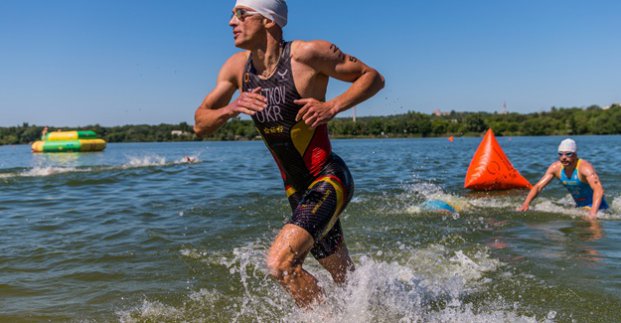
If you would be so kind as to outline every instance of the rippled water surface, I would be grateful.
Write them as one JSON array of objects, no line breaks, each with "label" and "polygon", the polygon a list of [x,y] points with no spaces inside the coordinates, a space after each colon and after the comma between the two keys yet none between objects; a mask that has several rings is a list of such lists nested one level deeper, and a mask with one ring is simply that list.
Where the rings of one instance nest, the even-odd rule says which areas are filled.
[{"label": "rippled water surface", "polygon": [[[463,177],[480,138],[434,139],[335,140],[332,147],[348,163],[356,182],[356,196],[342,216],[346,238],[357,268],[346,286],[334,287],[327,273],[311,257],[305,262],[309,271],[317,276],[326,293],[326,303],[311,311],[298,310],[282,288],[266,275],[264,256],[271,241],[290,213],[277,168],[262,142],[221,142],[109,144],[105,152],[77,154],[32,154],[27,146],[0,146],[0,321],[13,321],[234,322],[310,321],[315,322],[567,322],[608,322],[621,320],[621,136],[597,137],[576,137],[581,157],[593,162],[603,182],[611,209],[594,222],[582,220],[583,211],[573,209],[570,197],[557,181],[550,184],[527,213],[514,212],[527,193],[523,190],[475,194],[463,189]],[[535,183],[554,159],[561,137],[497,138],[510,159],[525,177]],[[429,199],[440,198],[464,208],[458,215],[444,216],[420,210],[420,204]]]}]

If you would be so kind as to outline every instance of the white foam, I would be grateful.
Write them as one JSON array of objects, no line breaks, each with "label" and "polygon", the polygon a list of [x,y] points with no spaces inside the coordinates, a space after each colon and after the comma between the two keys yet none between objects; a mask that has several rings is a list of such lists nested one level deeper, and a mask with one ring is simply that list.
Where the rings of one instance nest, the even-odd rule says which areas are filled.
[{"label": "white foam", "polygon": [[0,179],[5,179],[14,177],[17,175],[14,173],[0,173]]},{"label": "white foam", "polygon": [[532,210],[551,213],[569,215],[567,216],[576,217],[583,216],[586,214],[585,210],[580,209],[573,207],[574,203],[571,197],[566,197],[557,201],[549,200],[551,199],[542,198],[536,203],[532,203],[529,209]]},{"label": "white foam", "polygon": [[615,196],[617,197],[610,196],[610,200],[608,200],[610,209],[605,212],[599,212],[598,214],[598,218],[609,219],[621,219],[621,196]]},{"label": "white foam", "polygon": [[615,210],[621,210],[621,196],[616,196],[618,197],[612,197],[611,200],[610,206],[612,206],[612,209]]},{"label": "white foam", "polygon": [[125,169],[132,168],[148,167],[157,166],[165,166],[183,164],[191,164],[200,163],[201,161],[197,155],[190,155],[182,157],[176,160],[171,161],[167,161],[166,157],[161,156],[157,155],[150,155],[148,156],[132,156],[126,157],[129,159],[127,163],[123,164],[121,168]]},{"label": "white foam", "polygon": [[207,252],[198,250],[196,249],[182,249],[181,251],[180,249],[180,254],[185,257],[192,259],[201,259],[205,258],[208,254]]},{"label": "white foam", "polygon": [[489,196],[479,198],[473,198],[468,201],[469,204],[475,207],[481,208],[502,209],[509,209],[514,210],[520,205],[518,201],[515,200],[515,198],[508,197],[494,196],[496,197]]},{"label": "white foam", "polygon": [[[542,198],[530,205],[530,210],[566,215],[572,218],[577,218],[586,216],[588,212],[586,209],[574,207],[575,203],[571,195],[567,194],[567,195],[557,200]],[[610,197],[609,204],[609,209],[604,211],[599,211],[597,217],[600,219],[621,219],[621,199],[618,197]]]},{"label": "white foam", "polygon": [[150,321],[154,322],[171,321],[183,321],[184,316],[184,312],[174,307],[163,304],[157,301],[150,301],[144,300],[140,306],[129,311],[118,311],[119,321],[125,323]]},{"label": "white foam", "polygon": [[162,166],[166,165],[166,158],[161,156],[154,155],[150,156],[144,156],[138,157],[132,156],[128,157],[129,161],[123,165],[123,168],[148,167],[153,166]]},{"label": "white foam", "polygon": [[175,321],[229,321],[233,322],[260,321],[341,323],[350,322],[537,322],[536,318],[519,314],[520,304],[507,304],[504,300],[486,301],[485,305],[480,307],[464,301],[464,297],[475,292],[485,292],[492,281],[486,274],[499,271],[504,266],[499,260],[492,258],[486,249],[470,251],[450,250],[442,244],[434,244],[421,248],[402,244],[399,248],[372,255],[353,255],[357,268],[351,275],[347,284],[341,287],[335,285],[326,271],[310,257],[305,263],[305,269],[316,276],[325,293],[325,302],[311,310],[302,310],[295,306],[291,298],[278,283],[267,276],[264,257],[268,247],[266,239],[248,243],[231,251],[213,252],[195,249],[184,249],[180,251],[182,256],[202,261],[207,264],[223,266],[229,270],[231,280],[238,280],[244,290],[231,297],[229,292],[203,289],[190,292],[183,304],[176,307],[167,306],[157,301],[145,301],[140,306],[118,313],[122,322],[170,320]]},{"label": "white foam", "polygon": [[[429,212],[420,206],[425,201],[435,199],[447,202],[460,212],[453,214],[453,219],[458,219],[463,213],[471,212],[475,209],[493,209],[513,211],[522,203],[525,193],[520,195],[512,193],[496,195],[485,195],[464,197],[444,192],[441,186],[435,183],[420,181],[415,177],[416,183],[403,185],[405,192],[400,194],[379,197],[386,200],[378,204],[387,206],[380,212],[387,215],[403,213],[417,215]],[[559,199],[552,199],[545,197],[540,197],[530,205],[530,210],[568,216],[572,218],[584,217],[588,212],[584,209],[574,207],[575,203],[571,195],[567,194]],[[605,211],[599,211],[597,218],[602,219],[608,219],[617,220],[621,219],[621,196],[607,196],[610,208]]]},{"label": "white foam", "polygon": [[65,173],[76,172],[88,172],[92,170],[89,168],[80,168],[80,169],[72,167],[36,167],[22,173],[21,172],[21,176],[28,177],[32,177],[47,176]]},{"label": "white foam", "polygon": [[38,166],[18,172],[4,173],[0,174],[0,178],[5,178],[5,179],[17,177],[43,177],[55,175],[59,174],[79,172],[89,172],[93,169],[89,168],[61,167],[45,166]]},{"label": "white foam", "polygon": [[414,184],[410,187],[409,188],[410,191],[414,191],[419,193],[428,198],[432,196],[440,194],[444,194],[444,191],[440,185],[432,183],[426,182],[422,182]]}]

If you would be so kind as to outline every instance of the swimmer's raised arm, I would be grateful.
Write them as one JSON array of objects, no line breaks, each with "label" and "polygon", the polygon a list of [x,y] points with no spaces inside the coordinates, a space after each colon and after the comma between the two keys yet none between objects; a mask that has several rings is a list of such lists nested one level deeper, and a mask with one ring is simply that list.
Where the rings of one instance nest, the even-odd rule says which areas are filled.
[{"label": "swimmer's raised arm", "polygon": [[248,53],[241,52],[234,55],[226,61],[222,67],[218,76],[215,88],[206,96],[201,104],[197,109],[195,113],[195,119],[194,132],[201,137],[212,133],[224,124],[229,119],[243,113],[248,115],[252,115],[264,109],[267,105],[267,99],[260,94],[260,88],[253,89],[251,92],[242,92],[237,99],[229,104],[234,93],[241,88],[241,78]]},{"label": "swimmer's raised arm", "polygon": [[526,211],[529,209],[529,205],[550,182],[554,177],[558,176],[560,169],[561,164],[557,161],[550,165],[546,172],[540,180],[533,186],[522,205],[516,209],[519,211]]},{"label": "swimmer's raised arm", "polygon": [[296,55],[295,59],[301,63],[306,65],[326,76],[335,78],[352,84],[346,91],[330,100],[323,102],[318,98],[302,98],[294,102],[302,106],[295,120],[303,119],[307,125],[314,128],[331,120],[335,115],[352,107],[371,97],[384,87],[384,78],[378,71],[364,63],[355,57],[344,53],[335,45],[327,41],[317,40],[315,41],[298,41],[299,50],[295,50]]}]

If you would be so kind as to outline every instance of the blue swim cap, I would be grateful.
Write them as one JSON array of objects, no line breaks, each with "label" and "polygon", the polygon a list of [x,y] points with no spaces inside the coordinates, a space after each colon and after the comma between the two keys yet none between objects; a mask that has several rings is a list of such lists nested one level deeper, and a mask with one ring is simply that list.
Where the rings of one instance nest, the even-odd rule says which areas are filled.
[{"label": "blue swim cap", "polygon": [[422,210],[434,211],[446,211],[452,213],[456,213],[456,211],[451,205],[444,201],[435,199],[431,199],[433,200],[428,200],[424,202],[421,206]]}]

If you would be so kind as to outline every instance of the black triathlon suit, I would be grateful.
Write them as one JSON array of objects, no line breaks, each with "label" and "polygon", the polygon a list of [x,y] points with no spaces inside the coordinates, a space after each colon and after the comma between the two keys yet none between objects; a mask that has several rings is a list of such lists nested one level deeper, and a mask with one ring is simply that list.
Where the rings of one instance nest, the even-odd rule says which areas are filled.
[{"label": "black triathlon suit", "polygon": [[326,123],[311,130],[302,120],[296,122],[295,118],[301,106],[292,101],[302,98],[296,88],[292,77],[291,62],[291,42],[283,42],[281,46],[282,51],[275,71],[267,80],[258,76],[249,56],[243,77],[243,91],[248,92],[258,87],[262,88],[260,93],[268,99],[268,106],[262,111],[255,114],[252,118],[256,127],[279,167],[284,183],[287,196],[293,212],[289,223],[302,227],[313,236],[315,243],[311,252],[316,259],[324,258],[334,253],[343,240],[342,228],[338,217],[351,199],[354,188],[352,176],[342,159],[332,152]]}]

